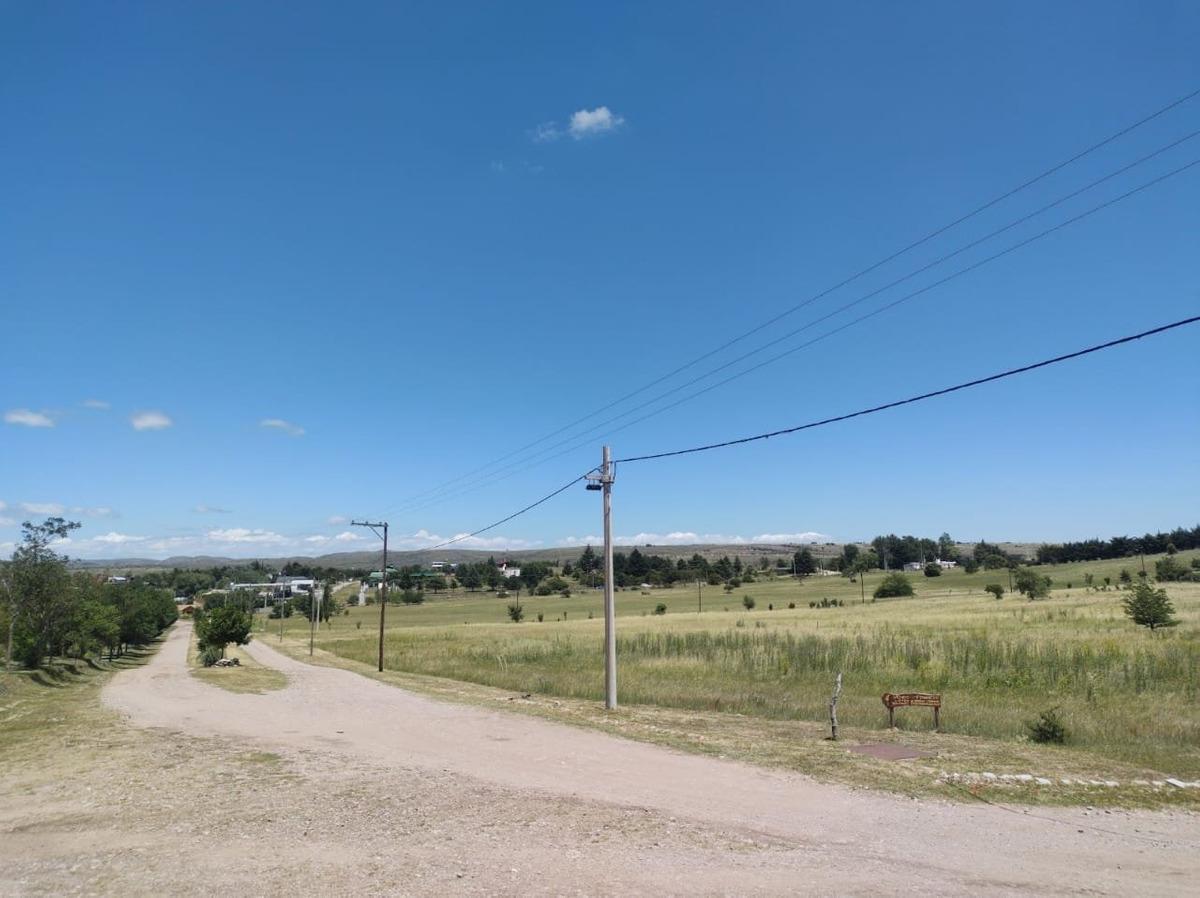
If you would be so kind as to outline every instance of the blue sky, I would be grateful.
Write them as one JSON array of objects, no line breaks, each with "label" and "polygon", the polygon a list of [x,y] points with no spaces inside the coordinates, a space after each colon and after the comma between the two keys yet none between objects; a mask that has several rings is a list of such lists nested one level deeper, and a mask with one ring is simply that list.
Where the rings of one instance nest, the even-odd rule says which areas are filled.
[{"label": "blue sky", "polygon": [[[274,555],[375,547],[344,519],[387,516],[398,547],[424,546],[499,519],[597,463],[604,436],[629,419],[581,432],[737,355],[733,349],[504,463],[581,433],[563,447],[423,504],[410,498],[522,448],[787,309],[1200,86],[1200,11],[1195,4],[1014,4],[967,10],[959,4],[765,5],[509,4],[2,4],[0,8],[0,168],[0,299],[5,327],[0,372],[0,550],[10,550],[21,520],[59,511],[85,524],[65,550],[80,556]],[[680,460],[622,466],[614,492],[615,532],[629,540],[865,538],[891,530],[962,538],[1056,540],[1193,525],[1200,502],[1199,328],[1190,328],[1020,379],[796,436]],[[618,457],[754,433],[873,405],[1183,318],[1200,309],[1200,166],[967,275],[610,437]],[[735,347],[751,350],[1200,128],[1198,97]],[[787,349],[1200,156],[1198,137],[789,341]],[[585,540],[600,532],[600,501],[580,486],[465,547],[512,548]]]}]

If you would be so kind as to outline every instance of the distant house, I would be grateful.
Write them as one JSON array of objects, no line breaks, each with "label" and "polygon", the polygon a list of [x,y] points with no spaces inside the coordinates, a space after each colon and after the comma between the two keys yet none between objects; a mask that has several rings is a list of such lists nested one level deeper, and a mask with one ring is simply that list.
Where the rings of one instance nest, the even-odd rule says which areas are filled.
[{"label": "distant house", "polygon": [[503,576],[507,578],[513,578],[520,577],[521,573],[520,567],[511,565],[507,562],[502,562],[497,565],[498,569]]},{"label": "distant house", "polygon": [[924,566],[923,562],[913,561],[915,562],[909,562],[904,564],[903,569],[906,571],[921,571]]},{"label": "distant house", "polygon": [[107,579],[107,583],[113,584],[117,584],[124,583],[128,582],[128,578],[123,576],[109,576]]},{"label": "distant house", "polygon": [[285,597],[302,594],[309,595],[315,589],[316,581],[312,578],[289,576],[277,577],[274,584],[276,594],[282,593]]},{"label": "distant house", "polygon": [[456,570],[457,564],[445,561],[435,561],[430,564],[431,570],[435,571]]},{"label": "distant house", "polygon": [[939,558],[936,562],[942,569],[951,569],[957,567],[957,562],[950,560],[943,560]]}]

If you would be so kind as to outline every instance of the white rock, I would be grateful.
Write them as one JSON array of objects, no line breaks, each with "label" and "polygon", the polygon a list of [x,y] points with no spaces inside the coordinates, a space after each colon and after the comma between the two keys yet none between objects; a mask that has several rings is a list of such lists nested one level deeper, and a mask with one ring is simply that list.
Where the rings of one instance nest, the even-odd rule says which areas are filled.
[{"label": "white rock", "polygon": [[1036,780],[1037,784],[1042,785],[1050,785],[1053,783],[1050,779],[1043,777],[1037,777]]},{"label": "white rock", "polygon": [[1015,776],[1015,779],[1021,782],[1032,782],[1034,778],[1031,774],[1020,774]]},{"label": "white rock", "polygon": [[1166,783],[1171,785],[1177,788],[1186,788],[1187,784],[1177,779],[1173,778],[1167,778]]},{"label": "white rock", "polygon": [[986,780],[996,780],[997,778],[996,774],[989,772],[985,772],[980,775]]}]

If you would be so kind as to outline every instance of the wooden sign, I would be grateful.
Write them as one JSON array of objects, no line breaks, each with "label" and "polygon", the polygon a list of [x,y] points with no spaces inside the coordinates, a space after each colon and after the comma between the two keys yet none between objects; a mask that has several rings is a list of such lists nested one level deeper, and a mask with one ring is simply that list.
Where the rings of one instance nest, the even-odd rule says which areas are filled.
[{"label": "wooden sign", "polygon": [[935,730],[940,730],[940,717],[939,713],[942,701],[941,695],[932,693],[885,693],[881,698],[888,711],[889,719],[889,727],[894,728],[894,710],[898,707],[924,706],[933,708],[933,713]]}]

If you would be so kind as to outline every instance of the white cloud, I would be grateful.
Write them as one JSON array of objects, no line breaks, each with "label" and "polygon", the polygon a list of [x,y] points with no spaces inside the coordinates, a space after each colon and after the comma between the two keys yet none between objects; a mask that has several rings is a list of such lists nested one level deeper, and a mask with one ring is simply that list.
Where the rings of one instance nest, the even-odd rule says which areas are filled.
[{"label": "white cloud", "polygon": [[280,544],[288,541],[285,537],[278,533],[268,530],[239,528],[209,530],[206,535],[207,539],[217,544],[242,543],[267,544]]},{"label": "white cloud", "polygon": [[134,429],[139,431],[148,430],[158,430],[168,428],[174,423],[170,417],[159,411],[146,411],[134,414],[130,418],[130,422]]},{"label": "white cloud", "polygon": [[345,531],[336,535],[333,539],[342,542],[348,542],[360,540],[362,538],[359,534],[349,531]]},{"label": "white cloud", "polygon": [[227,514],[232,513],[229,509],[203,504],[199,504],[193,507],[194,513],[201,514]]},{"label": "white cloud", "polygon": [[298,437],[305,434],[305,429],[300,426],[282,419],[274,418],[260,420],[260,427],[279,430],[293,437]]},{"label": "white cloud", "polygon": [[15,550],[15,543],[10,541],[6,542],[0,542],[0,554],[9,554]]},{"label": "white cloud", "polygon": [[65,506],[57,503],[35,503],[23,502],[18,505],[23,511],[29,514],[56,516],[62,515],[66,510]]},{"label": "white cloud", "polygon": [[562,136],[562,132],[554,122],[545,122],[538,125],[532,132],[532,139],[536,142],[550,142],[558,140]]},{"label": "white cloud", "polygon": [[[689,531],[676,531],[667,533],[655,533],[643,532],[628,536],[616,536],[613,543],[624,545],[686,545],[723,544],[728,545],[751,544],[791,544],[832,541],[828,535],[816,532],[761,534],[749,537],[715,533],[700,533]],[[591,535],[583,538],[571,536],[565,538],[562,543],[568,546],[595,545],[603,543],[602,537]]]},{"label": "white cloud", "polygon": [[81,507],[83,506],[72,506],[69,510],[71,515],[93,518],[97,517],[108,518],[117,516],[112,508],[105,506]]},{"label": "white cloud", "polygon": [[580,109],[573,113],[564,127],[553,121],[544,122],[536,126],[530,133],[532,140],[538,143],[555,142],[568,134],[576,141],[614,131],[624,124],[624,117],[615,114],[606,106],[601,105],[593,109]]},{"label": "white cloud", "polygon": [[0,527],[16,526],[16,520],[12,518],[0,515]]},{"label": "white cloud", "polygon": [[492,160],[489,166],[491,170],[496,173],[503,173],[507,170],[504,161]]},{"label": "white cloud", "polygon": [[575,112],[571,117],[569,125],[569,131],[572,137],[577,140],[611,131],[622,125],[625,120],[620,116],[614,115],[607,106],[599,106],[592,110],[582,109]]},{"label": "white cloud", "polygon": [[118,545],[133,542],[141,542],[146,541],[147,537],[125,534],[113,531],[112,532],[91,538],[95,542],[113,545]]},{"label": "white cloud", "polygon": [[111,408],[111,404],[107,401],[95,399],[88,399],[83,401],[82,406],[88,408],[98,410],[107,410]]},{"label": "white cloud", "polygon": [[36,412],[29,409],[20,408],[11,410],[5,413],[4,418],[6,423],[34,428],[52,428],[56,424],[48,412]]},{"label": "white cloud", "polygon": [[327,523],[331,525],[339,525],[347,523],[349,519],[347,517],[340,515],[332,515],[327,519]]},{"label": "white cloud", "polygon": [[454,548],[511,550],[530,549],[542,545],[542,541],[521,539],[501,536],[491,537],[471,537],[463,533],[448,536],[432,533],[422,528],[414,533],[392,537],[390,543],[401,549],[421,549],[447,542],[452,539],[459,540],[453,544]]}]

